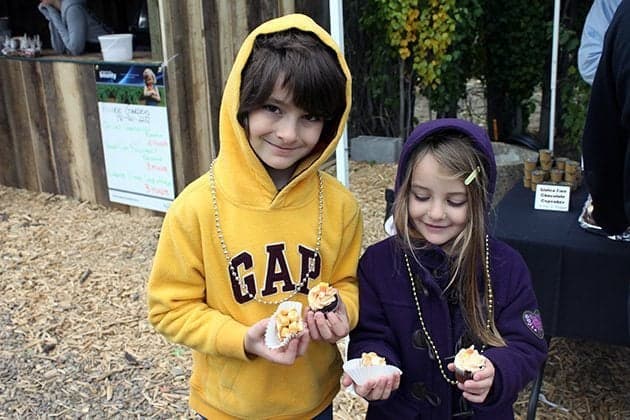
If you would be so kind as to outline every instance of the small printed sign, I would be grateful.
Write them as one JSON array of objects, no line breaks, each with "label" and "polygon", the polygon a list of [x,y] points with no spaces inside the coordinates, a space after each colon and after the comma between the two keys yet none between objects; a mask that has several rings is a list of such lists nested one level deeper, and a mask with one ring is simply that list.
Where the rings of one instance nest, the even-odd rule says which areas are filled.
[{"label": "small printed sign", "polygon": [[569,211],[570,196],[570,187],[561,185],[538,184],[536,188],[534,207],[535,209],[540,210],[562,211],[567,212]]},{"label": "small printed sign", "polygon": [[175,196],[175,190],[165,88],[166,74],[156,65],[141,65],[99,64],[95,69],[100,124],[109,196],[110,201],[157,211],[166,212]]}]

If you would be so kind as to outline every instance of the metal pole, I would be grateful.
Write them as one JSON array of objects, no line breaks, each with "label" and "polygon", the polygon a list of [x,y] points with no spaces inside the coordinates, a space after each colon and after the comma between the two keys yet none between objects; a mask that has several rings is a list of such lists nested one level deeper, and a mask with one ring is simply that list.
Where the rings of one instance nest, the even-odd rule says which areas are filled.
[{"label": "metal pole", "polygon": [[[343,16],[343,7],[342,0],[329,0],[329,7],[331,31],[331,36],[338,44],[342,53],[344,53],[344,39]],[[348,169],[348,156],[347,127],[344,125],[342,135],[336,149],[336,178],[345,186],[349,186]]]},{"label": "metal pole", "polygon": [[561,0],[555,0],[554,3],[553,37],[552,49],[551,72],[551,82],[550,91],[551,95],[550,102],[549,135],[549,149],[553,151],[555,131],[555,118],[557,82],[557,71],[558,49],[560,18],[560,6]]}]

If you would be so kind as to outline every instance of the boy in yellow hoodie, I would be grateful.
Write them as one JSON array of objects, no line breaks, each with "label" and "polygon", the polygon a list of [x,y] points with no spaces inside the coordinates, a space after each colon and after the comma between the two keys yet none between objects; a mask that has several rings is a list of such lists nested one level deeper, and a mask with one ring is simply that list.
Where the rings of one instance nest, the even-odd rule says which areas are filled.
[{"label": "boy in yellow hoodie", "polygon": [[[357,324],[358,310],[357,263],[361,247],[362,221],[357,199],[333,177],[318,169],[334,153],[351,106],[351,77],[343,55],[328,33],[305,15],[289,15],[263,23],[246,38],[236,58],[225,89],[220,114],[220,151],[209,172],[192,182],[172,203],[165,217],[148,286],[149,320],[168,340],[191,347],[193,354],[190,406],[205,418],[332,418],[332,401],[339,389],[342,360],[335,343]],[[322,280],[337,289],[340,303],[332,313],[306,312],[304,332],[280,349],[269,350],[264,341],[265,328],[280,301],[300,301],[306,308],[308,291]]]}]

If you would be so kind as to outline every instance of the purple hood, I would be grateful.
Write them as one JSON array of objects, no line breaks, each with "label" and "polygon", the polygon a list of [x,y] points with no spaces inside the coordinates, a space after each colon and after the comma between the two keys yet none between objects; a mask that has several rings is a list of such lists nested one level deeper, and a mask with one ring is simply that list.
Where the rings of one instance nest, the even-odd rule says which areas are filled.
[{"label": "purple hood", "polygon": [[488,199],[490,203],[495,190],[497,172],[495,159],[493,149],[489,138],[486,131],[482,128],[470,122],[454,118],[443,118],[423,123],[416,127],[407,139],[403,147],[399,160],[395,186],[396,192],[399,190],[412,152],[418,144],[429,136],[438,132],[447,130],[459,132],[473,139],[475,147],[483,153],[487,159],[487,164],[485,169],[489,179],[488,188]]}]

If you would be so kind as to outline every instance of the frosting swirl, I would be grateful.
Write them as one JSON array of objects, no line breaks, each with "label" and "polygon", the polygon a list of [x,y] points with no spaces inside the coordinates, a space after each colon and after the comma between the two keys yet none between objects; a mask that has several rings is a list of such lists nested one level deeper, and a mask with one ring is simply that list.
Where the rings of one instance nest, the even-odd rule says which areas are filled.
[{"label": "frosting swirl", "polygon": [[309,307],[313,310],[320,310],[327,307],[333,304],[337,298],[337,291],[326,282],[321,282],[318,284],[309,291],[308,298]]},{"label": "frosting swirl", "polygon": [[374,366],[385,366],[386,364],[385,358],[383,357],[378,356],[375,352],[371,352],[365,353],[366,352],[362,353],[361,361],[361,365],[365,367]]},{"label": "frosting swirl", "polygon": [[477,372],[485,367],[485,358],[481,355],[478,352],[474,347],[474,344],[468,348],[460,350],[455,357],[454,363],[457,368],[464,371],[471,372]]}]

